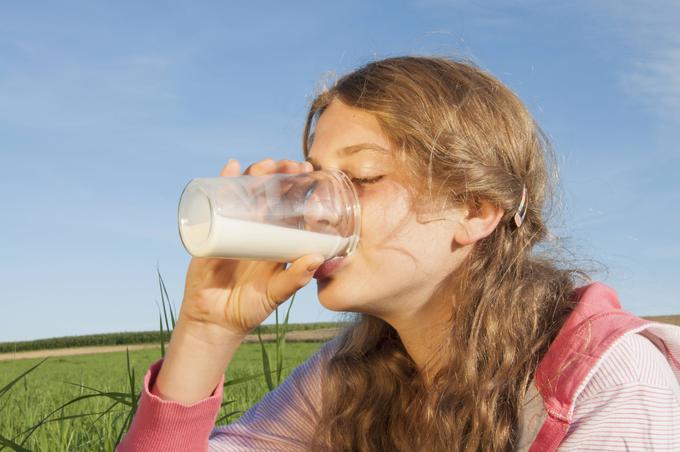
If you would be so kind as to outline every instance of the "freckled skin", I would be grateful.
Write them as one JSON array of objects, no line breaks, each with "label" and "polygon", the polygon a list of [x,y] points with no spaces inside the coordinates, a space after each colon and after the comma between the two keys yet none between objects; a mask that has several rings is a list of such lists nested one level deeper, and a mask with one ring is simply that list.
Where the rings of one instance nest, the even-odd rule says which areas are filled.
[{"label": "freckled skin", "polygon": [[401,332],[420,330],[424,326],[433,325],[446,319],[449,309],[443,302],[431,299],[437,285],[456,268],[469,251],[469,246],[461,246],[453,240],[456,229],[460,227],[458,219],[466,213],[458,209],[451,209],[444,220],[418,223],[410,205],[408,191],[395,179],[396,163],[391,156],[369,151],[362,152],[349,156],[341,156],[337,150],[350,145],[364,143],[373,143],[387,149],[391,148],[376,119],[369,113],[348,106],[335,99],[317,121],[312,147],[309,154],[323,168],[334,167],[350,173],[356,178],[384,177],[375,183],[357,187],[362,209],[362,221],[359,244],[355,252],[347,258],[347,262],[327,278],[318,281],[318,296],[321,304],[330,310],[360,312],[380,317]]}]

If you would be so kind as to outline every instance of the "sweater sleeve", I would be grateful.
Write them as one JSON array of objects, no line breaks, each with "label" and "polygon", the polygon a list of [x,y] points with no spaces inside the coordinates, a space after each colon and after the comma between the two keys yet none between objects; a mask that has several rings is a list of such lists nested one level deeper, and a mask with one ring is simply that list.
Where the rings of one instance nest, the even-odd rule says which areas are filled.
[{"label": "sweater sleeve", "polygon": [[279,387],[268,393],[236,422],[215,428],[210,435],[210,451],[309,451],[310,440],[319,418],[321,406],[321,383],[325,364],[331,355],[335,341],[330,341],[305,362],[294,370],[291,374]]},{"label": "sweater sleeve", "polygon": [[639,334],[630,334],[613,346],[602,359],[601,363],[576,400],[573,416],[573,421],[558,451],[603,451],[634,450],[675,451],[680,450],[680,385],[664,354],[648,339]]},{"label": "sweater sleeve", "polygon": [[224,426],[215,427],[215,421],[222,403],[224,376],[209,397],[190,405],[161,399],[150,391],[162,364],[162,359],[151,365],[146,374],[138,408],[129,431],[116,448],[118,452],[163,450],[168,451],[231,451],[274,450],[279,451],[304,450],[310,438],[317,420],[320,407],[320,383],[323,361],[328,359],[331,345],[335,341],[330,341],[305,362],[296,368],[280,386],[265,395],[262,400],[250,408],[239,420]]}]

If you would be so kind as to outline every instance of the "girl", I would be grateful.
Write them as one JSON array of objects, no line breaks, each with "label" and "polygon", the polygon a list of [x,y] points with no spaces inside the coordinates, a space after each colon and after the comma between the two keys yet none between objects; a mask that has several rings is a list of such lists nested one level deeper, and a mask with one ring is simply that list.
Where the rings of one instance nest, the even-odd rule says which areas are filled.
[{"label": "girl", "polygon": [[[332,269],[320,256],[304,256],[289,265],[268,262],[194,258],[189,265],[182,307],[166,358],[153,364],[147,373],[138,413],[118,450],[298,450],[331,451],[624,450],[680,450],[680,328],[646,322],[621,310],[615,292],[577,268],[569,268],[540,248],[550,238],[542,212],[550,193],[546,140],[520,100],[495,78],[471,65],[442,58],[400,57],[373,62],[345,76],[313,101],[304,132],[305,162],[263,160],[248,167],[243,174],[293,173],[338,167],[354,180],[362,207],[362,227],[358,249]],[[319,302],[329,310],[355,313],[354,323],[322,348],[234,424],[213,428],[220,405],[225,371],[241,340],[314,276],[317,280]],[[240,175],[240,163],[231,159],[221,172],[225,178]]]}]

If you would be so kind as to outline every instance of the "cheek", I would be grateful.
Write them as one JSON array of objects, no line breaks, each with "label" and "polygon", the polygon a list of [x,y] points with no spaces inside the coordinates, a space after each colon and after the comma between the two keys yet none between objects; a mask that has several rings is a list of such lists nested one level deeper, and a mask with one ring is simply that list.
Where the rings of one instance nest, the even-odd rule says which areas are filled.
[{"label": "cheek", "polygon": [[408,232],[412,214],[410,204],[404,190],[396,186],[385,185],[371,192],[366,191],[360,195],[362,214],[361,234],[366,244],[377,245],[382,242],[388,242],[396,240]]}]

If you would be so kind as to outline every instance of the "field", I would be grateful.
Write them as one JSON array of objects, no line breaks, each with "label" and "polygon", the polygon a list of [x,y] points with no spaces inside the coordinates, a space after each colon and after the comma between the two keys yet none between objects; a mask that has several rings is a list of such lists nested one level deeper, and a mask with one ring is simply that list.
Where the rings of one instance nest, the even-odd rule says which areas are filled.
[{"label": "field", "polygon": [[[143,332],[126,332],[73,336],[14,342],[6,342],[0,343],[0,354],[37,350],[58,349],[76,347],[125,345],[134,344],[159,343],[161,335],[159,331],[145,331]],[[304,331],[340,327],[344,324],[337,322],[319,323],[289,323],[286,331]],[[262,335],[273,334],[276,329],[276,325],[260,325],[260,331]],[[170,338],[166,330],[163,336],[166,341]]]},{"label": "field", "polygon": [[672,324],[675,325],[680,326],[680,315],[668,315],[666,316],[654,316],[642,317],[644,318],[653,321]]},{"label": "field", "polygon": [[[105,353],[129,350],[140,350],[150,348],[158,348],[158,343],[134,343],[127,345],[108,345],[76,347],[38,349],[29,349],[29,351],[22,351],[6,353],[0,353],[0,361],[23,359],[64,356],[82,355],[86,354]],[[329,340],[338,335],[340,328],[320,328],[318,329],[303,329],[287,332],[286,339],[287,342],[324,342]],[[258,343],[261,339],[263,343],[276,341],[276,333],[263,334],[259,337],[255,334],[246,336],[243,343]]]},{"label": "field", "polygon": [[[12,439],[29,427],[37,423],[47,414],[67,401],[92,392],[77,386],[84,385],[103,391],[129,393],[126,352],[48,358],[45,362],[15,385],[0,400],[0,435]],[[30,450],[113,450],[118,433],[124,424],[124,417],[119,409],[100,418],[95,415],[44,423],[23,446]],[[224,400],[236,401],[221,410],[218,419],[226,413],[239,410],[245,411],[263,397],[269,389],[262,375],[257,379],[225,388]],[[262,353],[260,343],[246,343],[238,349],[227,372],[226,380],[263,373]],[[295,368],[321,347],[321,342],[297,342],[286,344],[281,382]],[[135,373],[135,387],[139,390],[146,370],[150,364],[160,358],[160,347],[130,351],[130,360]],[[99,397],[83,400],[65,408],[60,412],[55,414],[53,418],[105,411],[112,403],[110,399]],[[42,360],[26,359],[0,362],[0,387]],[[224,424],[235,421],[243,414],[239,413],[219,423]],[[275,355],[275,344],[265,344],[270,356]]]}]

